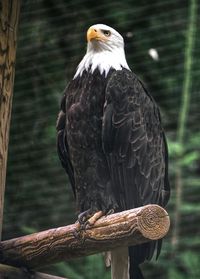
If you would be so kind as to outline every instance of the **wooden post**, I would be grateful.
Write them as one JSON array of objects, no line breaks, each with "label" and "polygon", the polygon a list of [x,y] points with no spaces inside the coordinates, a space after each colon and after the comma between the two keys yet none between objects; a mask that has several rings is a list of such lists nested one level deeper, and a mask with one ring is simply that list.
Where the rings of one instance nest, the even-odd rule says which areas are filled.
[{"label": "wooden post", "polygon": [[163,208],[157,205],[149,205],[121,212],[100,218],[92,227],[85,230],[78,231],[78,223],[64,227],[57,228],[1,242],[0,245],[0,262],[6,264],[19,267],[23,266],[29,268],[38,268],[38,267],[77,257],[85,256],[105,251],[111,250],[118,247],[134,245],[140,244],[152,240],[163,238],[166,234],[169,228],[170,223],[168,214]]},{"label": "wooden post", "polygon": [[14,82],[15,68],[16,46],[18,24],[20,8],[20,0],[0,0],[0,239],[1,237],[3,217],[4,195],[5,187],[6,171],[7,159],[9,132],[11,115],[12,99],[13,86]]}]

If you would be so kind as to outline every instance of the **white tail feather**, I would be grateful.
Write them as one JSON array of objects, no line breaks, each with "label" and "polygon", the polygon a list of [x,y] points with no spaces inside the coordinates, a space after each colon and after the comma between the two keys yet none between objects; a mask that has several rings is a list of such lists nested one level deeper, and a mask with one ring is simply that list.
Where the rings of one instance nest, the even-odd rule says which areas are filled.
[{"label": "white tail feather", "polygon": [[111,265],[111,251],[106,251],[108,252],[104,252],[103,254],[106,267],[110,267]]},{"label": "white tail feather", "polygon": [[111,278],[114,279],[129,279],[129,254],[128,247],[121,247],[111,251]]}]

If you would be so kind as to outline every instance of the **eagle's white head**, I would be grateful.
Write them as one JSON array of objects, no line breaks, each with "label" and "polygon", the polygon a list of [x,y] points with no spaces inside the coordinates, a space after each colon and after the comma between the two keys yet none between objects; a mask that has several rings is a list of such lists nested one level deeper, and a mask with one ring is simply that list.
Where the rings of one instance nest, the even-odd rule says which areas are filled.
[{"label": "eagle's white head", "polygon": [[124,49],[124,41],[122,36],[114,29],[106,25],[102,24],[97,24],[90,27],[87,32],[87,42],[88,40],[87,48],[87,52],[78,66],[74,79],[79,76],[81,76],[84,70],[90,71],[93,73],[95,69],[99,69],[100,73],[106,76],[111,68],[118,70],[125,68],[130,70],[126,60]]}]

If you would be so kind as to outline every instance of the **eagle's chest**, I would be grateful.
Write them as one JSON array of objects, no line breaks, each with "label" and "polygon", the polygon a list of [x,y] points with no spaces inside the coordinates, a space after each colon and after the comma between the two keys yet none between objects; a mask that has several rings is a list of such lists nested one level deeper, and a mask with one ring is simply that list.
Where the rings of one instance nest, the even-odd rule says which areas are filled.
[{"label": "eagle's chest", "polygon": [[70,93],[67,97],[67,127],[70,147],[74,149],[79,150],[95,149],[99,146],[101,146],[101,136],[102,124],[103,108],[105,97],[105,89],[106,83],[105,79],[99,75],[92,75],[91,74],[84,76],[83,74],[82,78],[72,81],[71,87],[69,91]]}]

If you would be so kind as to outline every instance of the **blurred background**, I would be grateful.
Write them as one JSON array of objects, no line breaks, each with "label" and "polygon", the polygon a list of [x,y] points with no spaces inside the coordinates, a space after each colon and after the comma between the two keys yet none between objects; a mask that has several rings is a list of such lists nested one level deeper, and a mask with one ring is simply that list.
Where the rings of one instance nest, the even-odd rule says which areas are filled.
[{"label": "blurred background", "polygon": [[[161,109],[162,119],[168,141],[170,157],[169,173],[172,190],[171,199],[167,209],[171,218],[171,229],[164,242],[162,253],[158,261],[153,261],[143,266],[145,278],[168,279],[200,278],[200,229],[199,225],[200,211],[200,132],[199,127],[200,117],[200,38],[199,34],[200,18],[200,2],[196,0],[139,0],[110,1],[68,0],[23,0],[22,4],[18,37],[17,59],[10,140],[4,215],[3,240],[55,227],[63,226],[74,222],[78,218],[70,185],[57,157],[55,125],[60,101],[65,87],[74,74],[76,67],[86,51],[86,32],[89,26],[96,23],[108,24],[120,32],[125,39],[127,59],[130,67],[145,83]],[[92,256],[46,267],[41,271],[74,279],[110,279],[110,271],[106,269],[101,255]]]}]

